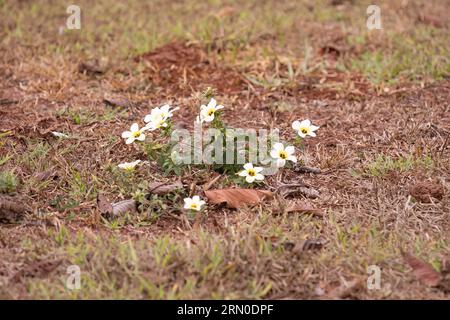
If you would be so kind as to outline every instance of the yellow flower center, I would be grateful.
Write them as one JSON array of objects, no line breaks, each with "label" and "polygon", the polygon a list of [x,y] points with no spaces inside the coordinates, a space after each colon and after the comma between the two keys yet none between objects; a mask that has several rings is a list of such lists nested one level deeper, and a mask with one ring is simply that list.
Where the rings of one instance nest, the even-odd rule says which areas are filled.
[{"label": "yellow flower center", "polygon": [[210,116],[214,114],[215,110],[214,109],[210,109],[209,111],[208,109],[207,115]]},{"label": "yellow flower center", "polygon": [[308,129],[306,128],[301,128],[300,130],[303,134],[307,134],[308,133]]},{"label": "yellow flower center", "polygon": [[141,131],[135,131],[134,133],[133,131],[133,136],[134,138],[138,138],[141,134]]},{"label": "yellow flower center", "polygon": [[282,159],[287,159],[287,154],[284,150],[279,152],[279,157]]},{"label": "yellow flower center", "polygon": [[190,205],[191,209],[197,209],[198,205],[195,203],[193,203]]},{"label": "yellow flower center", "polygon": [[248,175],[252,177],[256,175],[256,173],[254,169],[250,169],[247,171]]}]

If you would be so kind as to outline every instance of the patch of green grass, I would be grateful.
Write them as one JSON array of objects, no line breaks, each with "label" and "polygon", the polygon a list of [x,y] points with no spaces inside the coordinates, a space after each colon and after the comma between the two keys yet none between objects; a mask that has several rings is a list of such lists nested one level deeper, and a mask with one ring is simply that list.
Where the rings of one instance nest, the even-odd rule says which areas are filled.
[{"label": "patch of green grass", "polygon": [[48,160],[46,157],[51,149],[51,145],[44,141],[32,141],[30,140],[27,145],[27,152],[23,154],[18,157],[23,164],[28,167],[31,172],[37,172],[44,171],[48,166]]},{"label": "patch of green grass", "polygon": [[[365,51],[359,56],[350,60],[350,69],[361,71],[368,79],[377,84],[382,83],[395,83],[402,80],[417,81],[421,80],[425,77],[428,77],[439,80],[450,75],[450,34],[446,31],[444,31],[430,27],[419,26],[409,33],[398,33],[388,32],[386,35],[386,41],[382,46],[378,46],[376,50]],[[363,41],[361,37],[353,39],[358,42]],[[370,39],[366,39],[366,43],[370,41]]]},{"label": "patch of green grass", "polygon": [[363,173],[373,176],[377,177],[386,175],[390,171],[404,172],[416,168],[420,168],[431,169],[434,167],[434,163],[433,159],[429,156],[425,156],[421,158],[415,158],[411,155],[405,157],[401,157],[394,159],[389,156],[379,155],[375,160],[367,165]]},{"label": "patch of green grass", "polygon": [[0,174],[0,193],[10,193],[15,192],[19,184],[17,179],[15,175],[12,171],[1,171]]}]

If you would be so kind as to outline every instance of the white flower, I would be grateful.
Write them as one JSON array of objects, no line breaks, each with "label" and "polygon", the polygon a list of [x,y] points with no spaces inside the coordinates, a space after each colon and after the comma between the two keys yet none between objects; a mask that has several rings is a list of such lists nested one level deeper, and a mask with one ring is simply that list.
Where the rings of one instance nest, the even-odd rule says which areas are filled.
[{"label": "white flower", "polygon": [[216,99],[212,98],[211,99],[207,106],[203,105],[201,105],[200,118],[198,119],[202,122],[209,122],[213,121],[215,116],[215,112],[219,110],[225,108],[221,105],[217,105]]},{"label": "white flower", "polygon": [[273,148],[270,154],[272,158],[277,159],[277,167],[281,167],[285,166],[286,162],[287,161],[291,161],[295,163],[297,162],[297,158],[294,156],[295,150],[293,146],[289,146],[285,148],[284,147],[282,143],[276,143],[273,147]]},{"label": "white flower", "polygon": [[292,128],[298,132],[298,134],[301,138],[305,138],[308,135],[312,137],[316,137],[316,133],[313,131],[315,131],[320,128],[317,126],[312,125],[310,120],[308,119],[301,121],[301,122],[297,120],[292,123]]},{"label": "white flower", "polygon": [[145,128],[152,131],[159,128],[163,127],[167,127],[167,120],[173,116],[173,111],[180,109],[178,108],[171,109],[170,105],[167,104],[160,107],[152,108],[151,113],[145,116],[144,120],[147,124]]},{"label": "white flower", "polygon": [[53,131],[51,132],[53,136],[60,138],[68,138],[70,137],[66,134],[59,132]]},{"label": "white flower", "polygon": [[244,177],[248,183],[252,183],[256,180],[264,180],[264,176],[259,172],[263,171],[263,167],[254,167],[252,163],[247,163],[243,166],[244,170],[238,173],[239,176]]},{"label": "white flower", "polygon": [[126,171],[133,171],[138,164],[141,163],[141,160],[137,160],[133,162],[127,162],[119,164],[118,167]]},{"label": "white flower", "polygon": [[134,142],[136,140],[140,141],[144,141],[145,139],[145,134],[143,133],[146,129],[145,128],[139,129],[139,125],[137,123],[133,123],[130,128],[130,131],[124,131],[122,134],[122,138],[126,139],[126,144],[130,144]]},{"label": "white flower", "polygon": [[202,200],[201,201],[199,196],[194,196],[191,198],[185,198],[184,200],[185,206],[184,204],[184,209],[188,209],[198,211],[200,211],[202,206],[206,204],[206,202]]}]

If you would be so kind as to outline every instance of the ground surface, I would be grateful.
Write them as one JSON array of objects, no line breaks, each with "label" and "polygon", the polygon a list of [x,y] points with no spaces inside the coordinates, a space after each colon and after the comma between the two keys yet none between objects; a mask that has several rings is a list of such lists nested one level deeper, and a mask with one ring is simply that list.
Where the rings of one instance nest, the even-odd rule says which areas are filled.
[{"label": "ground surface", "polygon": [[[450,62],[449,1],[378,1],[382,11],[383,31],[366,29],[366,1],[248,1],[243,4],[232,1],[77,1],[82,10],[82,30],[63,30],[67,16],[64,1],[0,1],[0,297],[9,299],[42,298],[258,298],[449,299],[448,291],[419,282],[401,251],[412,253],[443,274],[450,249],[449,233],[450,183]],[[293,196],[264,202],[251,208],[233,210],[213,205],[192,221],[180,210],[183,198],[193,191],[203,196],[201,187],[215,176],[209,169],[189,167],[180,175],[185,189],[168,195],[150,198],[144,213],[130,213],[110,220],[102,216],[95,199],[100,192],[112,202],[130,198],[151,182],[172,182],[181,178],[173,174],[166,175],[156,163],[140,167],[134,177],[123,177],[116,164],[137,159],[148,160],[142,149],[125,145],[119,134],[154,107],[169,102],[180,108],[173,119],[180,125],[191,129],[206,87],[214,88],[216,100],[225,105],[224,120],[230,125],[243,128],[279,128],[285,140],[292,139],[291,121],[308,118],[320,127],[317,138],[305,140],[304,149],[297,154],[306,165],[322,169],[320,174],[299,173],[286,169],[278,179],[268,179],[261,189],[272,189],[279,183],[303,182],[321,192],[315,199]],[[75,264],[81,267],[81,290],[66,289],[66,267]],[[367,267],[374,264],[381,268],[381,290],[366,289]],[[286,203],[301,202],[321,210],[322,216],[285,211]],[[233,179],[223,175],[211,188],[234,187]],[[68,133],[69,139],[55,138],[50,131]],[[311,245],[301,247],[306,239]]]}]

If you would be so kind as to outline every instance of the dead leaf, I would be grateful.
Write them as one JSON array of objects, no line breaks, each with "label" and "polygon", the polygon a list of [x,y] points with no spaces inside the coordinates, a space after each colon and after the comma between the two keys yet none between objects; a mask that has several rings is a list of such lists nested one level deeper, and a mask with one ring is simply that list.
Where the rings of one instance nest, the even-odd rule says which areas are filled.
[{"label": "dead leaf", "polygon": [[444,193],[444,187],[440,183],[427,181],[422,181],[424,182],[419,182],[409,188],[409,194],[413,197],[418,201],[424,203],[428,203],[432,202],[432,198],[438,200],[442,200]]},{"label": "dead leaf", "polygon": [[114,107],[132,108],[133,107],[133,103],[129,100],[125,98],[117,97],[119,98],[105,97],[104,96],[103,102],[108,105]]},{"label": "dead leaf", "polygon": [[403,257],[413,270],[412,274],[413,273],[416,278],[424,284],[428,286],[433,287],[438,286],[441,280],[441,274],[434,269],[430,264],[408,253],[403,253]]},{"label": "dead leaf", "polygon": [[246,205],[253,205],[259,203],[264,200],[273,198],[273,193],[269,191],[265,190],[249,189],[222,189],[216,190],[205,191],[206,196],[213,204],[217,204],[226,203],[229,208],[234,208],[234,209],[242,207]]},{"label": "dead leaf", "polygon": [[112,205],[104,195],[99,193],[97,196],[97,205],[102,215],[112,215],[113,211]]},{"label": "dead leaf", "polygon": [[183,188],[183,186],[182,182],[178,180],[174,183],[166,183],[154,182],[149,184],[148,188],[148,192],[153,194],[162,195],[175,191],[175,190]]},{"label": "dead leaf", "polygon": [[324,216],[324,213],[322,209],[313,208],[312,206],[303,202],[299,202],[301,203],[294,203],[288,206],[284,212],[288,213],[311,214],[315,216],[322,217]]},{"label": "dead leaf", "polygon": [[117,216],[123,214],[127,212],[137,212],[137,203],[134,199],[129,199],[114,203],[109,202],[107,198],[101,194],[97,194],[97,204],[100,211],[102,215],[108,216]]},{"label": "dead leaf", "polygon": [[112,204],[113,214],[115,216],[129,212],[136,212],[137,210],[137,203],[135,200],[131,199],[126,199],[128,200],[125,200],[115,203]]}]

